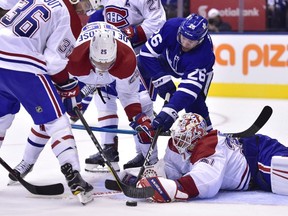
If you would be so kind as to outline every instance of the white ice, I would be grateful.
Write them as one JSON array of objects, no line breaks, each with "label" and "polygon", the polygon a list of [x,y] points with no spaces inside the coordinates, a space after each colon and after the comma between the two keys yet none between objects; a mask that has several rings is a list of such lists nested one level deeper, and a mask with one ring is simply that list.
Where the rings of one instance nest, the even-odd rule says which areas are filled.
[{"label": "white ice", "polygon": [[[138,200],[138,207],[129,207],[125,205],[126,200],[132,200],[121,194],[109,194],[104,186],[104,178],[112,178],[110,174],[102,174],[88,173],[84,171],[84,165],[85,158],[92,154],[96,153],[96,148],[86,131],[73,129],[74,135],[77,142],[83,177],[95,187],[95,201],[83,207],[69,190],[59,167],[58,162],[51,150],[50,143],[46,146],[35,165],[33,170],[25,179],[30,183],[37,185],[42,185],[62,182],[65,186],[65,191],[63,195],[55,196],[35,196],[28,192],[24,187],[19,184],[7,187],[8,172],[0,165],[0,215],[42,216],[51,215],[60,216],[83,215],[113,216],[120,215],[130,216],[153,215],[177,215],[175,214],[201,216],[252,215],[257,214],[263,216],[270,215],[279,216],[288,215],[288,196],[283,196],[262,192],[220,192],[214,199],[198,200],[181,203],[172,203],[164,204],[150,203],[144,200]],[[288,100],[224,98],[210,97],[207,101],[214,127],[224,132],[238,132],[246,129],[252,124],[265,105],[270,105],[274,111],[272,117],[259,132],[277,139],[287,146],[288,137],[286,121],[288,120],[287,110]],[[0,152],[0,155],[12,168],[21,161],[28,133],[32,124],[32,119],[22,108],[8,132]],[[133,158],[135,153],[132,135],[119,135],[120,165]],[[84,116],[90,125],[97,126],[96,108],[92,104]],[[120,120],[119,129],[130,129],[122,107],[118,105]],[[159,151],[159,157],[163,156],[166,145],[167,137],[160,136],[158,141]],[[156,112],[160,111],[163,102],[160,98],[154,108]],[[100,192],[104,192],[103,196],[98,196]],[[99,133],[95,132],[96,137],[99,138]]]}]

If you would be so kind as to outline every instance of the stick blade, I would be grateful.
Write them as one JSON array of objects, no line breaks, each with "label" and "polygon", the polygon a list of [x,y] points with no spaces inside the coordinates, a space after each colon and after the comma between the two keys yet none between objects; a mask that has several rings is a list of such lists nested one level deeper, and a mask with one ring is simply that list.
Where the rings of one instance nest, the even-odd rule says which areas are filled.
[{"label": "stick blade", "polygon": [[59,183],[57,183],[55,184],[43,186],[39,186],[33,185],[33,188],[29,188],[33,190],[30,190],[26,187],[30,192],[36,195],[59,195],[64,193],[64,188],[63,184]]},{"label": "stick blade", "polygon": [[154,190],[152,187],[138,188],[124,184],[122,183],[119,187],[119,184],[114,180],[106,179],[105,181],[105,185],[106,189],[118,191],[123,191],[123,192],[127,197],[136,198],[148,198],[153,196],[155,191]]},{"label": "stick blade", "polygon": [[109,190],[122,191],[118,184],[115,180],[106,179],[105,182],[105,188]]},{"label": "stick blade", "polygon": [[19,175],[15,174],[15,172],[0,156],[0,164],[20,183],[31,193],[37,195],[58,195],[64,193],[64,186],[60,183],[59,183],[48,185],[39,186],[31,184],[27,182],[22,178]]},{"label": "stick blade", "polygon": [[268,105],[264,107],[258,117],[255,121],[249,128],[244,131],[237,133],[228,133],[225,135],[232,137],[236,137],[240,138],[243,137],[247,137],[255,135],[266,123],[270,118],[273,112],[273,109],[269,106]]},{"label": "stick blade", "polygon": [[257,130],[256,132],[262,128],[264,126],[271,116],[273,112],[272,108],[269,106],[265,106],[262,111],[258,118],[256,119],[255,124],[256,125],[255,130]]}]

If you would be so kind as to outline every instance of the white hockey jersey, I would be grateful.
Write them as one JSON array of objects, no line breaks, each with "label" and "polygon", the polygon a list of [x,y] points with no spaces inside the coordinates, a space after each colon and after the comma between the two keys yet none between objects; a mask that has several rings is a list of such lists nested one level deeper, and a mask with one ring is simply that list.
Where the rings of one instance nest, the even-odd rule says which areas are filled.
[{"label": "white hockey jersey", "polygon": [[189,154],[190,157],[186,160],[178,153],[172,142],[172,137],[169,141],[164,158],[165,164],[165,171],[168,179],[178,180],[186,190],[188,190],[191,197],[208,198],[215,196],[220,189],[227,190],[247,190],[250,182],[250,173],[248,164],[242,152],[241,145],[235,138],[230,139],[220,134],[218,130],[213,130],[199,141],[193,150],[191,155]]},{"label": "white hockey jersey", "polygon": [[146,35],[147,39],[156,31],[162,27],[166,20],[166,16],[165,11],[161,2],[161,0],[155,0],[151,1],[143,0],[101,0],[101,4],[105,7],[103,13],[105,21],[115,26],[120,29],[125,28],[131,25],[141,25]]},{"label": "white hockey jersey", "polygon": [[[80,35],[77,40],[77,45],[72,53],[69,57],[69,61],[67,68],[70,74],[77,77],[81,81],[89,85],[93,85],[97,87],[102,87],[111,83],[116,80],[116,89],[120,101],[130,121],[136,115],[142,111],[138,92],[139,90],[140,82],[139,73],[136,64],[136,56],[130,42],[122,32],[114,26],[105,22],[92,22],[83,27]],[[114,37],[117,42],[117,51],[115,63],[113,65],[107,72],[99,72],[96,68],[96,72],[89,59],[90,42],[94,35],[94,32],[101,28],[115,31],[114,32]]]},{"label": "white hockey jersey", "polygon": [[69,1],[70,0],[30,0],[28,1],[19,1],[0,21],[0,59],[1,67],[7,69],[33,73],[38,74],[44,74],[55,75],[64,69],[68,61],[67,57],[72,51],[75,45],[76,39],[80,33],[81,29],[81,25],[80,20],[75,10]]},{"label": "white hockey jersey", "polygon": [[4,9],[5,10],[9,10],[16,5],[16,3],[20,0],[1,0],[0,3],[0,8]]}]

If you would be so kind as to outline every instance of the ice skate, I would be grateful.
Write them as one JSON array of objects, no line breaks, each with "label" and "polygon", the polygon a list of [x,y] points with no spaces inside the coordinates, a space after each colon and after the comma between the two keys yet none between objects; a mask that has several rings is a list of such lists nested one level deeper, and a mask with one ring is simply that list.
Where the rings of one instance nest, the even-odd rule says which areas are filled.
[{"label": "ice skate", "polygon": [[[145,159],[143,155],[141,154],[143,153],[140,153],[136,155],[136,157],[129,161],[125,164],[123,166],[124,171],[125,169],[138,168],[142,166],[143,166]],[[150,160],[148,166],[151,165],[156,164],[158,162],[158,158],[153,159],[155,160]]]},{"label": "ice skate", "polygon": [[[85,171],[92,172],[108,172],[110,171],[106,164],[105,163],[103,158],[99,152],[96,154],[92,155],[88,158],[85,161],[86,164]],[[110,161],[112,165],[116,172],[119,172],[120,170],[119,163],[118,165],[119,160],[118,145],[118,139],[117,135],[114,139],[114,144],[105,144],[103,150],[104,153],[106,157],[106,159]]]},{"label": "ice skate", "polygon": [[80,202],[84,205],[92,201],[93,201],[93,186],[83,180],[80,174],[77,170],[73,170],[72,167],[72,165],[68,163],[67,163],[62,166],[61,167],[61,172],[64,174],[70,188],[73,195],[77,196]]},{"label": "ice skate", "polygon": [[[26,162],[23,159],[14,169],[16,175],[22,177],[20,178],[24,178],[28,173],[32,171],[34,164],[30,164]],[[10,182],[9,180],[8,185],[12,185],[18,182],[18,181],[13,175],[9,173],[8,177],[10,178]]]}]

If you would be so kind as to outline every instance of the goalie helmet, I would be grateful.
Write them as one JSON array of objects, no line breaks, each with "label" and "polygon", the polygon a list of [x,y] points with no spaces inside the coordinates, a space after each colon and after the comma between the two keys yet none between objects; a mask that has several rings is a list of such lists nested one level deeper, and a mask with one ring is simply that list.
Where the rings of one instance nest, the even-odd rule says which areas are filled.
[{"label": "goalie helmet", "polygon": [[[117,49],[117,43],[115,38],[114,37],[113,30],[107,30],[102,29],[95,31],[95,34],[90,43],[90,60],[93,66],[100,69],[101,70],[108,70],[110,66],[114,63],[116,59]],[[105,64],[107,68],[99,68],[99,65],[105,66]]]},{"label": "goalie helmet", "polygon": [[[101,4],[101,0],[86,0],[90,2],[91,8],[93,10],[95,10],[99,8]],[[80,2],[80,1],[84,1],[82,0],[69,0],[71,4],[76,4]]]},{"label": "goalie helmet", "polygon": [[194,113],[186,113],[179,119],[176,128],[172,131],[171,135],[173,140],[173,144],[176,148],[179,153],[180,154],[184,154],[188,152],[191,152],[197,143],[199,139],[200,139],[207,134],[207,125],[205,120],[201,115]]},{"label": "goalie helmet", "polygon": [[189,39],[199,41],[200,44],[204,38],[207,34],[208,30],[208,20],[203,17],[199,15],[195,14],[191,14],[183,21],[178,29],[178,36],[179,38],[180,34]]}]

